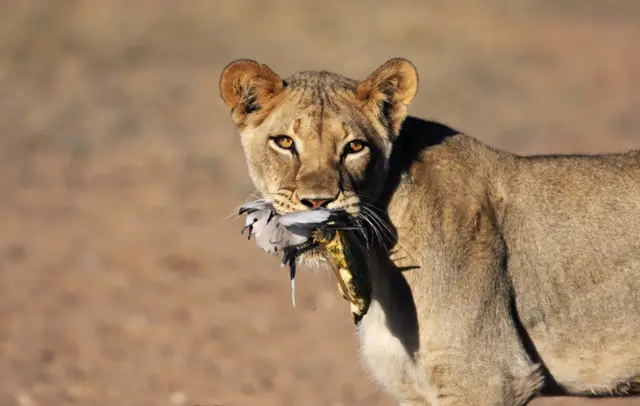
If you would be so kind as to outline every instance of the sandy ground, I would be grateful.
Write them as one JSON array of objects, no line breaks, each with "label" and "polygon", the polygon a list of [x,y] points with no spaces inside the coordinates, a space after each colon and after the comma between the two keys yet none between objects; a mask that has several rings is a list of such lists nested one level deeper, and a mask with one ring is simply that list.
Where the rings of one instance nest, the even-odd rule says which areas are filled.
[{"label": "sandy ground", "polygon": [[[264,254],[239,234],[242,221],[229,215],[253,192],[230,116],[218,95],[217,84],[222,68],[234,58],[247,57],[266,63],[283,76],[305,69],[328,69],[361,79],[391,56],[409,57],[419,68],[422,87],[410,113],[449,124],[494,146],[519,153],[604,152],[640,146],[640,3],[633,0],[408,1],[404,2],[276,1],[4,1],[0,2],[0,384],[0,405],[35,406],[64,405],[393,405],[393,401],[370,382],[357,364],[356,341],[345,304],[327,274],[301,273],[298,282],[298,308],[291,307],[287,274],[278,267],[278,259]],[[535,406],[601,404],[559,399],[534,401]],[[640,405],[640,400],[602,403]]]}]

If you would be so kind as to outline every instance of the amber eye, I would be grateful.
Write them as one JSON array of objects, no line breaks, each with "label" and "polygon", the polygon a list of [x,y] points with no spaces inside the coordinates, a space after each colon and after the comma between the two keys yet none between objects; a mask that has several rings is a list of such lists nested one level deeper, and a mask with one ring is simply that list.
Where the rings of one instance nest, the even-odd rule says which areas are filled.
[{"label": "amber eye", "polygon": [[282,135],[283,136],[277,136],[272,138],[275,143],[281,148],[289,150],[293,148],[294,144],[294,142],[292,138],[291,137]]},{"label": "amber eye", "polygon": [[363,142],[359,141],[352,141],[347,144],[345,151],[347,154],[360,152],[361,151],[365,148],[365,144]]}]

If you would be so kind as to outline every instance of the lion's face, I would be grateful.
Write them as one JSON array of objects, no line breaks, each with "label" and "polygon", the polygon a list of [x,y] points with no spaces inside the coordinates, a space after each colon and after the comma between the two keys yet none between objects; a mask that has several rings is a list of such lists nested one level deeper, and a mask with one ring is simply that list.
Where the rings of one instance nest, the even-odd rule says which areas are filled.
[{"label": "lion's face", "polygon": [[406,114],[406,107],[413,97],[417,88],[417,75],[413,66],[405,60],[395,59],[386,63],[362,83],[326,72],[302,72],[282,80],[266,66],[247,60],[233,62],[225,70],[221,79],[221,96],[232,110],[233,118],[238,126],[252,180],[264,199],[270,201],[280,214],[322,207],[335,210],[343,210],[355,216],[367,210],[367,205],[376,199],[382,190],[392,143]]},{"label": "lion's face", "polygon": [[242,140],[250,173],[255,185],[265,199],[271,201],[280,214],[320,207],[345,210],[353,214],[359,212],[361,202],[373,199],[377,194],[380,185],[378,181],[384,178],[385,165],[390,149],[388,138],[373,130],[368,118],[359,113],[353,101],[345,93],[338,108],[324,104],[322,100],[307,100],[301,104],[299,100],[304,96],[304,89],[287,91],[280,105],[275,108],[264,121],[255,127],[242,130]]}]

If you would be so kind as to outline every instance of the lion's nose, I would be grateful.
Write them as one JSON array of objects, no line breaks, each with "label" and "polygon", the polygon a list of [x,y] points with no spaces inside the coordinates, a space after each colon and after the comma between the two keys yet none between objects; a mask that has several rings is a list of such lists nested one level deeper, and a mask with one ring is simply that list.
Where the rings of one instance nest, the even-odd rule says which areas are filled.
[{"label": "lion's nose", "polygon": [[317,209],[315,208],[325,207],[330,203],[336,199],[334,198],[305,198],[307,199],[302,199],[300,200],[302,204],[311,209]]}]

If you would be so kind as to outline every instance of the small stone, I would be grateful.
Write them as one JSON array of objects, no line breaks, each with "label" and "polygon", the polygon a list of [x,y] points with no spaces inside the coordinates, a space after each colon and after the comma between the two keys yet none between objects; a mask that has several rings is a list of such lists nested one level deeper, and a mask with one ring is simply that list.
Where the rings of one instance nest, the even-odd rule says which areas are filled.
[{"label": "small stone", "polygon": [[186,396],[183,392],[179,391],[175,391],[170,394],[170,402],[172,405],[179,406],[184,405],[186,401]]},{"label": "small stone", "polygon": [[140,337],[146,330],[148,326],[148,320],[146,316],[142,314],[133,314],[124,322],[124,327],[128,334],[133,337]]},{"label": "small stone", "polygon": [[34,403],[32,399],[28,394],[24,392],[19,392],[16,397],[16,401],[19,406],[34,406]]}]

